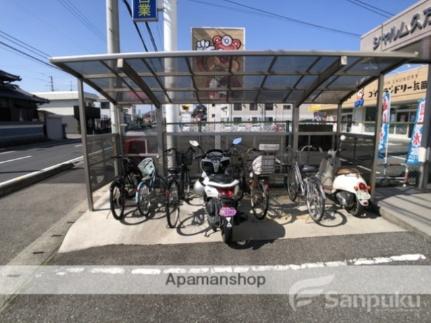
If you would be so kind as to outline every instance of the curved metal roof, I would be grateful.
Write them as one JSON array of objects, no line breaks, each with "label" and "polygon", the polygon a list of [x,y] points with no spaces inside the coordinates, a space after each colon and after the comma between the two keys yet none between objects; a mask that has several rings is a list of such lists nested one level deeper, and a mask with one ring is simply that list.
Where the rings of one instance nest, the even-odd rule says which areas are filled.
[{"label": "curved metal roof", "polygon": [[158,106],[164,104],[209,103],[291,103],[297,106],[303,103],[330,104],[337,104],[348,98],[360,88],[377,78],[380,74],[385,73],[408,61],[416,59],[418,55],[411,53],[399,53],[337,52],[304,51],[187,51],[183,52],[126,53],[51,58],[51,62],[67,72],[81,79],[103,95],[110,101],[120,105],[143,104],[154,104]]}]

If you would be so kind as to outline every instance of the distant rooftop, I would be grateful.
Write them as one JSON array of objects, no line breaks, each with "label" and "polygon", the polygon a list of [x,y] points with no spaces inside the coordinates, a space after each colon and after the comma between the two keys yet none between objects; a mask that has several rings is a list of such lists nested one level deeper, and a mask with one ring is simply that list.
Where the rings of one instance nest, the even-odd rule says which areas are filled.
[{"label": "distant rooftop", "polygon": [[[47,99],[51,101],[56,100],[79,100],[78,91],[51,91],[49,92],[34,92],[32,93],[36,95]],[[95,94],[87,92],[85,92],[85,98],[97,101],[99,100],[99,96]]]},{"label": "distant rooftop", "polygon": [[2,70],[0,70],[0,81],[12,82],[17,81],[21,81],[21,77],[17,75],[11,74]]}]

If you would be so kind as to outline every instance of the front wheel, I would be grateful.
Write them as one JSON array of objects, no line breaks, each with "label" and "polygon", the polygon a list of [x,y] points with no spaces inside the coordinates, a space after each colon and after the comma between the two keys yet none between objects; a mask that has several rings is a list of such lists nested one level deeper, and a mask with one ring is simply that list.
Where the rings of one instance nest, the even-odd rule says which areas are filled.
[{"label": "front wheel", "polygon": [[176,181],[174,179],[173,181],[169,183],[168,188],[167,195],[166,208],[167,222],[169,227],[171,228],[175,228],[177,224],[180,217],[180,210],[179,206],[180,202],[179,195],[179,187]]},{"label": "front wheel", "polygon": [[351,214],[356,217],[358,217],[364,214],[365,210],[363,206],[362,206],[359,201],[355,196],[355,200],[352,205],[353,206],[347,207],[346,206],[346,210]]},{"label": "front wheel", "polygon": [[299,188],[299,184],[296,177],[295,171],[296,170],[292,167],[289,172],[288,177],[287,187],[289,199],[293,202],[296,200],[298,193]]},{"label": "front wheel", "polygon": [[110,189],[110,208],[114,218],[118,220],[122,220],[124,218],[125,214],[124,212],[127,195],[123,182],[118,180],[116,180],[111,184]]},{"label": "front wheel", "polygon": [[137,195],[137,203],[138,209],[141,215],[147,217],[148,217],[153,207],[152,202],[152,191],[148,183],[140,182],[142,183],[138,186]]},{"label": "front wheel", "polygon": [[307,188],[306,201],[308,210],[310,215],[315,222],[319,222],[322,218],[324,214],[325,210],[325,198],[320,187],[320,183],[313,181],[307,184]]},{"label": "front wheel", "polygon": [[260,183],[257,183],[256,188],[253,188],[251,194],[251,205],[254,216],[258,219],[261,220],[265,218],[268,210],[269,204],[269,193],[265,186],[262,182],[258,182]]}]

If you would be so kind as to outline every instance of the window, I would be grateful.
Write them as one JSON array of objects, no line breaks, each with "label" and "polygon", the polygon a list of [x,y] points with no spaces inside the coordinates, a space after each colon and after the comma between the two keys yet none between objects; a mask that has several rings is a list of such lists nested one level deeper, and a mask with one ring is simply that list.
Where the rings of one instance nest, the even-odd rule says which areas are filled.
[{"label": "window", "polygon": [[259,117],[252,117],[252,121],[253,123],[257,123],[259,121],[258,118]]},{"label": "window", "polygon": [[287,104],[283,105],[283,110],[290,110],[292,106],[291,104]]},{"label": "window", "polygon": [[265,103],[265,110],[269,111],[267,110],[273,110],[273,103]]},{"label": "window", "polygon": [[241,123],[242,122],[242,118],[240,117],[234,117],[233,119],[234,123]]},{"label": "window", "polygon": [[242,104],[239,103],[235,103],[234,106],[234,111],[242,111]]},{"label": "window", "polygon": [[257,111],[257,104],[253,103],[250,103],[249,106],[249,110],[252,111]]},{"label": "window", "polygon": [[265,117],[265,121],[270,122],[274,121],[273,120],[273,117]]}]

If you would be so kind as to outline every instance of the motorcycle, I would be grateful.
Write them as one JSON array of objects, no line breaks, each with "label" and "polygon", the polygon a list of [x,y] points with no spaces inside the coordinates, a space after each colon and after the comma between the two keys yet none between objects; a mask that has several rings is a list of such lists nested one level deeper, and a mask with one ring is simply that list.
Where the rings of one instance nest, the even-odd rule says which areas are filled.
[{"label": "motorcycle", "polygon": [[[238,180],[227,174],[227,169],[230,162],[230,158],[224,150],[214,149],[203,152],[198,142],[194,140],[188,141],[192,147],[200,149],[204,154],[196,158],[201,158],[200,167],[202,171],[202,176],[194,183],[194,190],[197,195],[202,195],[204,202],[209,226],[215,231],[219,228],[224,242],[228,244],[232,243],[233,227],[239,223],[238,216],[238,203],[240,192]],[[233,141],[233,144],[239,144],[242,140],[238,138]]]},{"label": "motorcycle", "polygon": [[328,155],[322,161],[320,165],[318,175],[322,183],[325,193],[339,205],[347,210],[351,214],[355,216],[359,216],[363,214],[365,209],[369,205],[369,201],[371,197],[370,192],[370,187],[363,178],[357,168],[342,166],[338,157],[341,150],[342,143],[346,138],[343,134],[340,138],[340,143],[338,151],[330,150],[328,151]]}]

